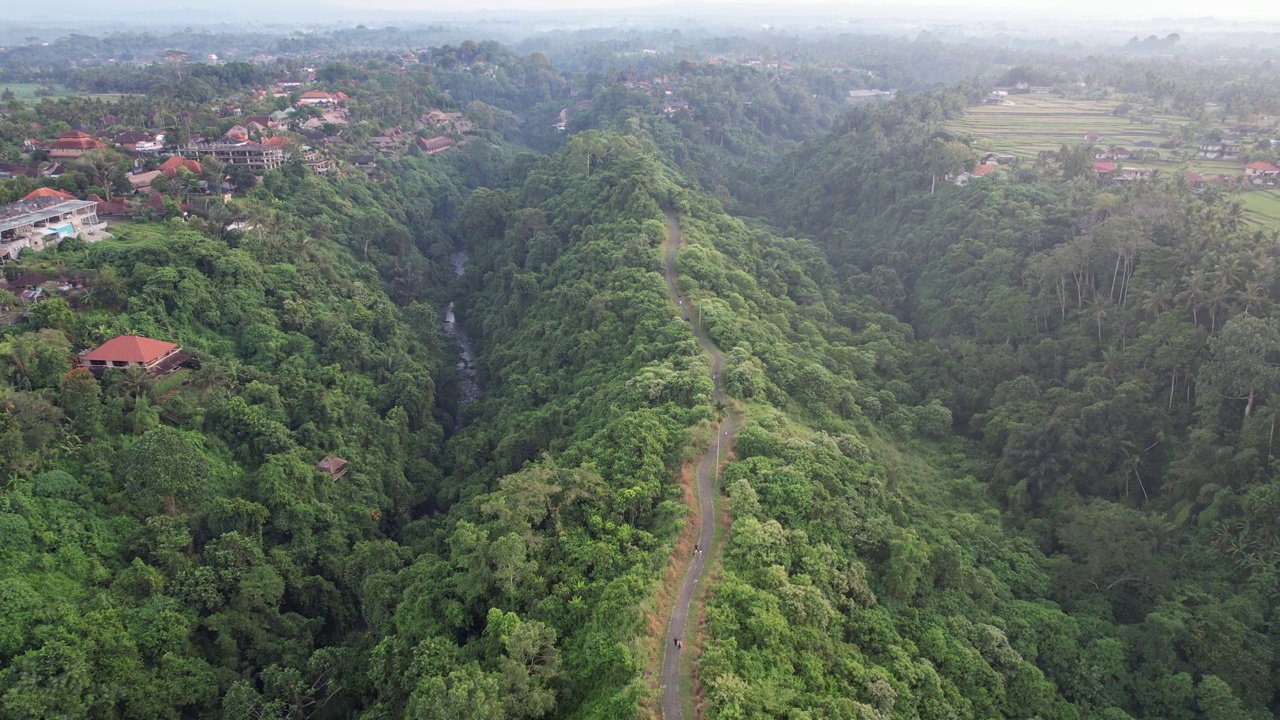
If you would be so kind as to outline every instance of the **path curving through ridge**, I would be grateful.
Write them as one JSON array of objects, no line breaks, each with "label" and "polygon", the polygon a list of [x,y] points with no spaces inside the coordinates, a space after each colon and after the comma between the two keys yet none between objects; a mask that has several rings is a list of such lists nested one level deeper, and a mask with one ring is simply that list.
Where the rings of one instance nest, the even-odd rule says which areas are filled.
[{"label": "path curving through ridge", "polygon": [[[733,415],[725,415],[717,440],[708,449],[699,462],[696,475],[697,509],[700,520],[700,530],[697,542],[703,552],[691,558],[672,608],[664,648],[661,672],[661,707],[663,720],[680,720],[683,716],[680,685],[681,654],[692,651],[693,643],[685,642],[685,650],[676,650],[673,639],[692,640],[692,635],[686,636],[686,623],[689,618],[692,601],[707,558],[713,552],[714,524],[713,494],[719,491],[712,482],[718,462],[717,452],[729,448],[736,431]],[[675,214],[669,211],[666,216],[667,226],[667,241],[664,276],[672,303],[676,304],[685,320],[691,321],[690,308],[676,287],[675,256],[681,241],[679,222]],[[714,386],[714,400],[719,403],[726,403],[722,382],[717,377],[723,366],[722,354],[711,342],[700,325],[690,323],[694,336],[713,361],[711,370]]]}]

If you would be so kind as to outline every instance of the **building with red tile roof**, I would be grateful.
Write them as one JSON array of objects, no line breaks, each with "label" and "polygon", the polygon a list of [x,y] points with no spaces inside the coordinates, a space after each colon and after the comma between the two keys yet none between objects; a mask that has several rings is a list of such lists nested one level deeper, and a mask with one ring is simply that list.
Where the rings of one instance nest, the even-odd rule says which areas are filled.
[{"label": "building with red tile roof", "polygon": [[1280,168],[1270,163],[1262,161],[1254,161],[1245,165],[1245,174],[1246,178],[1268,177],[1273,178],[1280,174]]},{"label": "building with red tile roof", "polygon": [[41,187],[34,190],[21,199],[24,201],[30,201],[39,198],[55,198],[61,200],[76,200],[75,196],[64,191],[46,187]]},{"label": "building with red tile roof", "polygon": [[993,165],[982,164],[977,166],[972,173],[972,177],[981,177],[987,175],[996,171],[997,166]]},{"label": "building with red tile roof", "polygon": [[296,104],[299,105],[321,105],[325,106],[338,104],[346,95],[339,96],[323,91],[308,91],[301,94]]},{"label": "building with red tile roof", "polygon": [[165,175],[171,177],[175,176],[180,168],[185,168],[194,174],[200,174],[202,170],[202,166],[197,160],[185,158],[177,155],[169,157],[158,169]]},{"label": "building with red tile roof", "polygon": [[48,152],[51,158],[75,158],[90,150],[105,147],[105,144],[82,132],[74,131],[69,131],[61,134],[58,139],[48,145]]},{"label": "building with red tile roof", "polygon": [[154,375],[162,375],[170,373],[189,357],[181,354],[181,348],[176,344],[134,335],[125,335],[116,337],[91,350],[81,353],[78,364],[98,377],[108,368],[116,369],[141,368]]}]

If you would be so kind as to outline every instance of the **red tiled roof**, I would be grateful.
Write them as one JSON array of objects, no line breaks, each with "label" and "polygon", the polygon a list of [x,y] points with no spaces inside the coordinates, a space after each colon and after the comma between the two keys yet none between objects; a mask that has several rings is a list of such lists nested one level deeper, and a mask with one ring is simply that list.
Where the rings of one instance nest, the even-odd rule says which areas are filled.
[{"label": "red tiled roof", "polygon": [[993,165],[978,165],[973,172],[972,175],[976,177],[980,177],[992,173],[998,168]]},{"label": "red tiled roof", "polygon": [[1093,171],[1098,172],[1103,172],[1107,173],[1115,171],[1115,165],[1109,162],[1099,161],[1092,164]]},{"label": "red tiled roof", "polygon": [[1255,161],[1245,165],[1246,168],[1265,172],[1280,172],[1280,168],[1278,168],[1273,164],[1262,161]]},{"label": "red tiled roof", "polygon": [[52,150],[61,149],[78,149],[87,150],[105,147],[103,143],[83,133],[74,133],[75,137],[66,137],[72,133],[64,133],[63,136],[49,144],[48,148]]},{"label": "red tiled roof", "polygon": [[335,96],[323,91],[308,91],[301,94],[300,99],[335,99]]},{"label": "red tiled roof", "polygon": [[75,200],[75,196],[65,192],[51,188],[45,187],[41,187],[33,191],[24,197],[22,201],[28,201],[40,198],[55,198],[65,200]]},{"label": "red tiled roof", "polygon": [[113,362],[137,362],[148,363],[162,357],[179,347],[172,343],[136,336],[127,335],[116,337],[104,343],[85,355],[83,359]]},{"label": "red tiled roof", "polygon": [[280,136],[275,136],[261,141],[260,145],[266,147],[273,147],[277,146],[282,147],[286,144],[285,138]]},{"label": "red tiled roof", "polygon": [[175,155],[167,159],[158,169],[167,176],[175,176],[179,168],[185,167],[194,174],[198,174],[203,170],[201,165],[197,160],[188,159]]}]

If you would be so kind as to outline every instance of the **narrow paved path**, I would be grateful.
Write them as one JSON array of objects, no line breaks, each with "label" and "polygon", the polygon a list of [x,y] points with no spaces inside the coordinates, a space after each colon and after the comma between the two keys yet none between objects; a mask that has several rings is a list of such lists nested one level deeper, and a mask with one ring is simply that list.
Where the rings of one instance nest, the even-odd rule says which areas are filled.
[{"label": "narrow paved path", "polygon": [[[692,651],[692,642],[686,642],[684,651],[676,650],[674,638],[691,641],[693,636],[686,637],[686,622],[690,616],[690,606],[707,557],[711,550],[714,530],[714,515],[713,494],[719,490],[712,483],[721,448],[728,448],[735,432],[733,416],[726,414],[717,442],[713,442],[699,463],[696,475],[697,495],[700,531],[697,543],[703,552],[692,557],[674,604],[665,641],[661,677],[662,692],[661,703],[663,720],[680,720],[682,716],[680,688],[680,654]],[[679,308],[686,321],[691,320],[690,309],[676,287],[675,258],[681,239],[678,220],[674,213],[667,213],[667,245],[665,263],[665,279],[671,299]],[[724,362],[720,352],[709,340],[700,326],[692,323],[693,333],[701,346],[712,358],[712,377],[714,385],[714,401],[725,403],[722,381],[717,378]]]}]

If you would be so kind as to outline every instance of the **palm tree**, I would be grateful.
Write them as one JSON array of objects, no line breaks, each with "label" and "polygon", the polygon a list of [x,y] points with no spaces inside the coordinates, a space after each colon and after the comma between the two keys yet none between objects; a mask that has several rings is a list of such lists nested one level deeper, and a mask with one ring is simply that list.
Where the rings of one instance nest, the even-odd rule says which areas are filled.
[{"label": "palm tree", "polygon": [[103,188],[105,200],[110,201],[113,196],[112,187],[112,172],[119,172],[119,168],[122,158],[115,151],[103,148],[91,150],[83,154],[77,159],[77,163],[85,173]]},{"label": "palm tree", "polygon": [[78,293],[77,300],[77,304],[82,307],[89,308],[94,307],[95,303],[96,292],[93,286],[89,286]]},{"label": "palm tree", "polygon": [[153,379],[146,369],[136,366],[124,369],[122,386],[127,390],[130,396],[135,400],[149,391],[153,383]]},{"label": "palm tree", "polygon": [[234,358],[228,358],[224,360],[215,361],[209,360],[203,362],[199,371],[194,378],[194,383],[201,393],[206,395],[220,390],[229,391],[237,383],[240,370],[240,362]]},{"label": "palm tree", "polygon": [[1238,256],[1234,255],[1230,255],[1224,259],[1220,259],[1214,266],[1215,280],[1220,284],[1229,288],[1236,285],[1240,281],[1242,269],[1241,262]]},{"label": "palm tree", "polygon": [[1198,324],[1198,310],[1205,300],[1208,278],[1202,270],[1194,269],[1188,277],[1186,288],[1175,298],[1178,302],[1185,303],[1193,316],[1193,324]]},{"label": "palm tree", "polygon": [[1246,283],[1244,289],[1237,294],[1236,298],[1241,304],[1246,313],[1260,315],[1265,312],[1268,301],[1267,292],[1262,282],[1254,280]]},{"label": "palm tree", "polygon": [[1153,319],[1157,319],[1166,310],[1171,306],[1173,300],[1171,284],[1165,282],[1153,289],[1142,292],[1139,301],[1141,309]]},{"label": "palm tree", "polygon": [[1227,206],[1222,219],[1223,228],[1233,231],[1239,228],[1244,218],[1244,209],[1242,203],[1238,200],[1232,200]]},{"label": "palm tree", "polygon": [[1109,301],[1099,294],[1095,294],[1093,298],[1088,302],[1088,314],[1096,321],[1098,341],[1102,343],[1102,324],[1109,314]]},{"label": "palm tree", "polygon": [[32,385],[29,375],[31,368],[38,360],[36,344],[28,337],[19,335],[11,338],[8,343],[8,357],[10,366],[10,373],[16,382],[20,378],[22,384],[15,383],[19,388],[32,389]]},{"label": "palm tree", "polygon": [[1274,438],[1277,422],[1280,421],[1280,402],[1272,402],[1260,408],[1258,414],[1262,417],[1269,417],[1270,425],[1268,439],[1268,452],[1264,461],[1264,469],[1269,471],[1274,442]]},{"label": "palm tree", "polygon": [[1216,331],[1216,318],[1219,313],[1226,305],[1228,300],[1231,296],[1230,289],[1224,286],[1216,285],[1209,289],[1207,300],[1207,304],[1211,314],[1211,332]]}]

